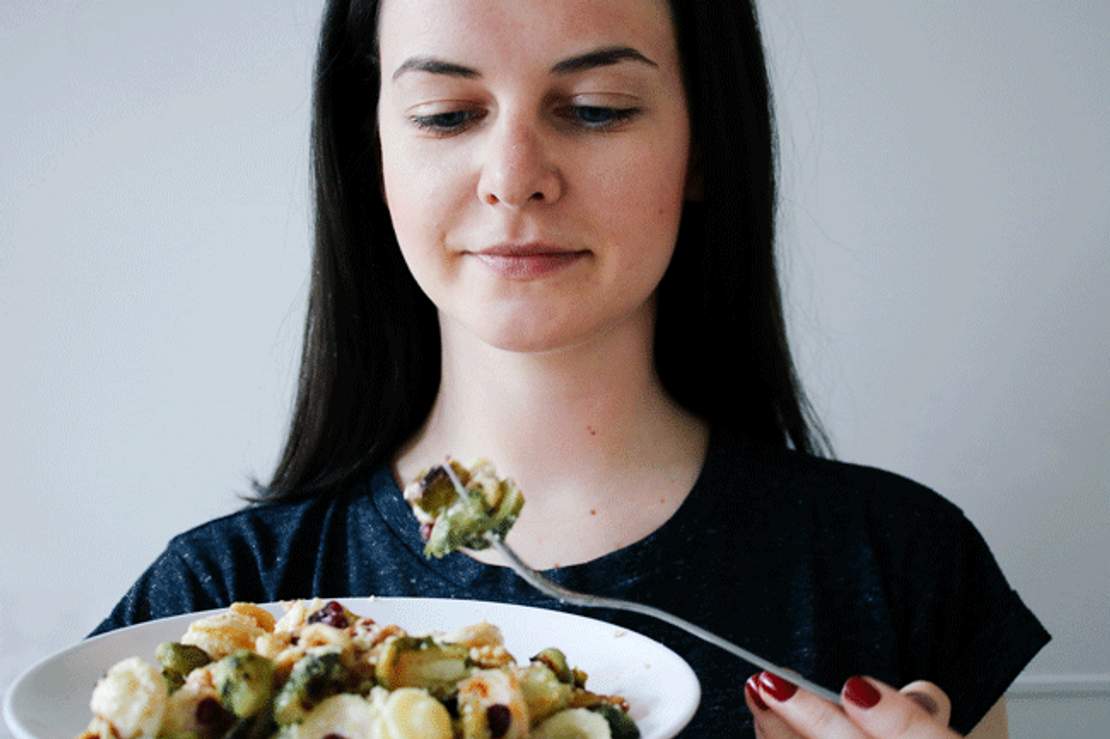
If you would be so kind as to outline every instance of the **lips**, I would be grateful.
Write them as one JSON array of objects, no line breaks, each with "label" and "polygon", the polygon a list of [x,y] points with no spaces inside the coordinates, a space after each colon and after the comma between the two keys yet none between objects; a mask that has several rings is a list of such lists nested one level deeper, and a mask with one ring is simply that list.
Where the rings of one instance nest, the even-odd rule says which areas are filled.
[{"label": "lips", "polygon": [[571,249],[541,242],[531,242],[527,243],[508,243],[492,246],[474,253],[481,256],[524,257],[558,255],[564,255],[578,253],[578,250]]},{"label": "lips", "polygon": [[583,250],[575,250],[539,242],[511,243],[497,245],[478,251],[469,253],[497,274],[508,279],[523,280],[535,279],[555,273],[569,267],[585,258],[590,252]]}]

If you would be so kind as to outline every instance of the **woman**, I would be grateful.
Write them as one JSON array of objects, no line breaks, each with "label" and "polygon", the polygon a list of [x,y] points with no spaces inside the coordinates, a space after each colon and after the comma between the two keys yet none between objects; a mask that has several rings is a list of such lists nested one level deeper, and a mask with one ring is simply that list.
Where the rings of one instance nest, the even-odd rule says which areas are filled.
[{"label": "woman", "polygon": [[689,736],[812,736],[899,736],[898,721],[924,736],[949,736],[947,723],[964,733],[991,714],[974,736],[1006,736],[1000,695],[1049,637],[1009,587],[975,528],[948,501],[902,477],[815,457],[824,447],[794,375],[784,332],[773,253],[775,181],[769,92],[755,13],[750,3],[629,0],[522,3],[515,0],[334,1],[326,7],[317,69],[314,132],[317,240],[298,403],[284,454],[258,505],[178,536],[97,631],[151,618],[246,600],[366,594],[473,598],[550,605],[485,551],[429,562],[398,487],[445,454],[488,457],[519,482],[529,501],[509,540],[528,562],[572,588],[649,602],[681,615],[827,685],[847,684],[843,710],[766,673],[750,680],[741,706],[742,664],[681,632],[628,614],[601,614],[668,644],[691,662],[703,684],[703,700]]}]

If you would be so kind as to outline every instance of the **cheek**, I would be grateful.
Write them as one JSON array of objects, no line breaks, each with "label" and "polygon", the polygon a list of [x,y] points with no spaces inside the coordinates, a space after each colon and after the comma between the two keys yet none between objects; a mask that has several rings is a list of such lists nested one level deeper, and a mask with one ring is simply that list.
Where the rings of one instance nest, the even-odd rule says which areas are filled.
[{"label": "cheek", "polygon": [[386,199],[396,232],[403,246],[412,232],[426,226],[429,222],[429,198],[435,197],[435,189],[429,185],[433,179],[425,174],[426,167],[422,166],[417,159],[407,155],[403,148],[396,147],[390,148],[383,145],[382,174]]},{"label": "cheek", "polygon": [[453,190],[444,179],[442,164],[425,162],[398,146],[389,152],[383,144],[382,174],[386,200],[395,234],[404,257],[417,281],[428,291],[430,279],[442,276],[445,266],[442,259],[446,236],[451,218]]},{"label": "cheek", "polygon": [[685,158],[675,155],[668,157],[641,156],[616,169],[619,175],[607,179],[605,187],[600,189],[598,217],[603,218],[610,239],[623,247],[616,251],[629,268],[661,273],[665,268],[673,251],[684,202]]}]

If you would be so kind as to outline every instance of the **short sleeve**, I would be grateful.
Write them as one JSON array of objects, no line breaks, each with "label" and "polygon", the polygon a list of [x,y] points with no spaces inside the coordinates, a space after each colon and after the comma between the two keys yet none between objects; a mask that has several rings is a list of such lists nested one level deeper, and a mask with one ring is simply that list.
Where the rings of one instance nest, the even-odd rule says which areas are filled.
[{"label": "short sleeve", "polygon": [[197,560],[188,547],[176,538],[138,579],[103,621],[88,636],[94,636],[127,626],[159,618],[218,607],[224,605],[217,573],[198,572],[194,567]]},{"label": "short sleeve", "polygon": [[958,509],[945,507],[944,513],[918,534],[917,543],[904,572],[909,605],[906,653],[914,655],[914,679],[928,679],[944,689],[952,701],[951,727],[963,734],[969,733],[1002,696],[1021,671],[1052,637],[1009,585],[989,547],[977,529]]}]

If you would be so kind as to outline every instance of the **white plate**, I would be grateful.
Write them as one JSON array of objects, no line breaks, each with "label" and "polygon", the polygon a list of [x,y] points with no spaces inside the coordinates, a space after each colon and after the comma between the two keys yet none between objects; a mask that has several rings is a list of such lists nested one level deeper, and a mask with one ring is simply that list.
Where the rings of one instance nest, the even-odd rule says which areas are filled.
[{"label": "white plate", "polygon": [[[597,620],[545,609],[481,601],[409,598],[338,598],[349,610],[382,623],[394,623],[414,634],[445,631],[486,620],[501,628],[508,649],[520,661],[551,645],[565,651],[569,662],[589,673],[588,687],[598,693],[623,695],[631,705],[630,714],[640,728],[644,739],[667,739],[676,735],[693,717],[700,699],[700,685],[691,667],[672,650],[640,634]],[[154,651],[159,642],[179,640],[191,621],[214,611],[182,615],[136,625],[95,637],[44,659],[21,675],[8,691],[4,704],[4,717],[17,739],[53,739],[77,736],[92,718],[88,706],[95,682],[117,661],[136,655],[154,664]],[[278,603],[264,606],[279,616],[284,611]]]}]

